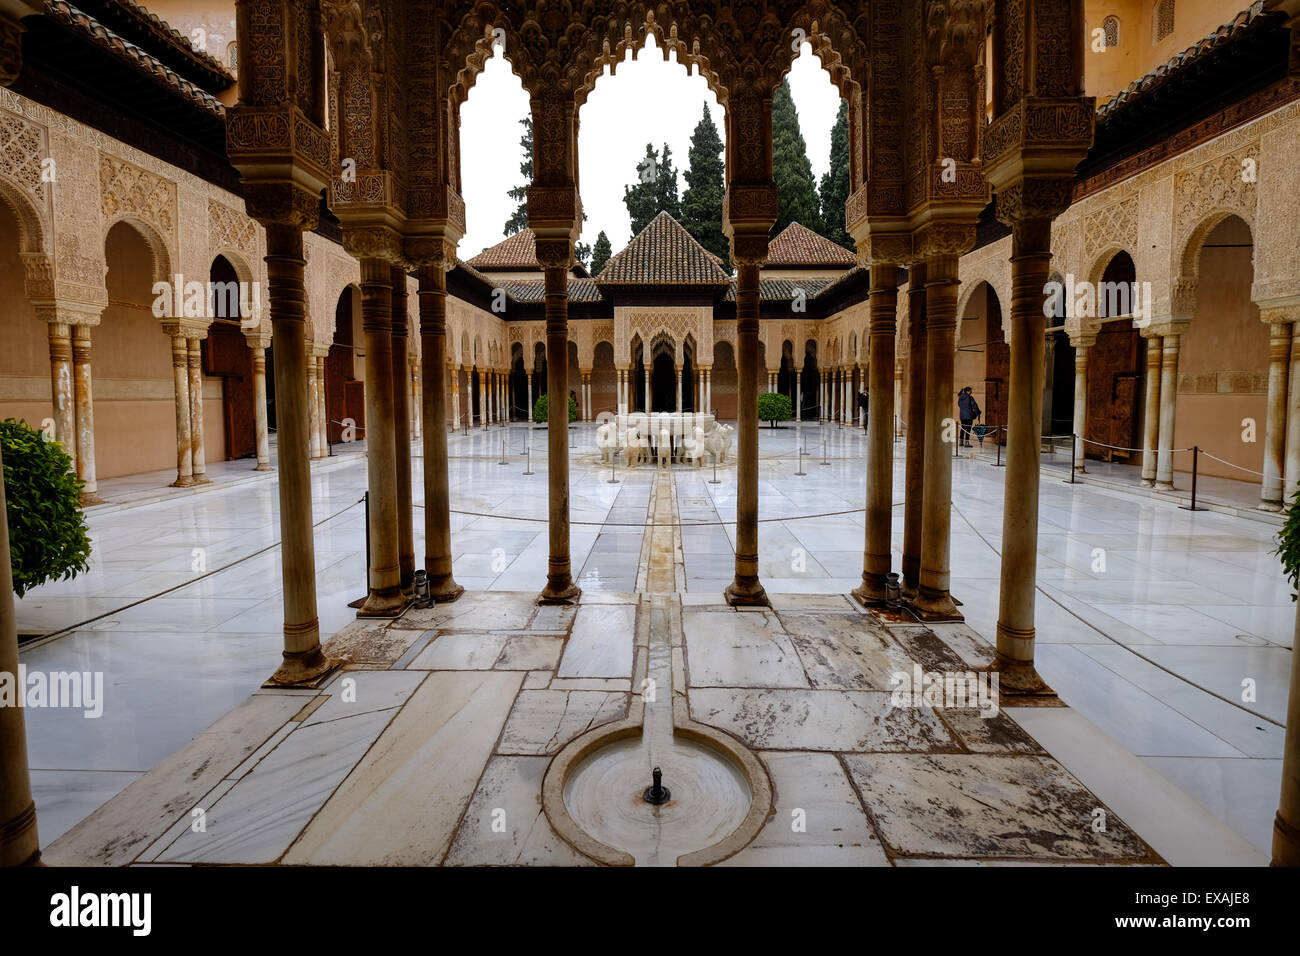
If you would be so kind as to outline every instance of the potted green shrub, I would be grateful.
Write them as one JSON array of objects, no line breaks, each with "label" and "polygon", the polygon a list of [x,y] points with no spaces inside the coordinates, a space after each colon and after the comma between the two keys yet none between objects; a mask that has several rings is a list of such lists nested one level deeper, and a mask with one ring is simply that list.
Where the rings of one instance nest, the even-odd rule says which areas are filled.
[{"label": "potted green shrub", "polygon": [[790,420],[793,416],[793,409],[791,400],[788,396],[778,393],[760,393],[758,404],[758,416],[760,420],[768,421],[771,427],[775,428],[778,421]]},{"label": "potted green shrub", "polygon": [[14,591],[20,598],[30,589],[52,580],[67,580],[87,570],[91,545],[80,503],[82,483],[73,471],[70,458],[58,443],[48,440],[43,432],[22,421],[7,419],[0,423],[0,453],[3,457],[7,512]]},{"label": "potted green shrub", "polygon": [[1283,526],[1275,539],[1279,546],[1273,553],[1280,557],[1284,572],[1292,588],[1291,598],[1293,602],[1297,600],[1297,591],[1300,587],[1300,520],[1300,485],[1286,509],[1286,518]]},{"label": "potted green shrub", "polygon": [[[533,422],[543,424],[549,422],[549,395],[541,395],[536,399],[533,411]],[[568,400],[569,413],[568,418],[569,422],[576,422],[578,415],[578,407],[576,401],[571,395]]]}]

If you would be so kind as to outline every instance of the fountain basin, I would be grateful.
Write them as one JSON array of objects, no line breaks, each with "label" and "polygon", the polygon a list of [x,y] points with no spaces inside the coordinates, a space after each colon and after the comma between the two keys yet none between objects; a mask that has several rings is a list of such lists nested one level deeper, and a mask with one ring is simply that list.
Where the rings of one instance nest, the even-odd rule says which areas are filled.
[{"label": "fountain basin", "polygon": [[642,728],[643,705],[636,703],[624,721],[596,728],[570,742],[553,760],[543,783],[543,806],[550,824],[563,839],[588,858],[607,865],[711,865],[730,857],[750,843],[772,813],[772,786],[766,771],[755,755],[729,735],[688,719],[684,700],[677,698],[673,704],[673,746],[653,756],[653,764],[663,768],[663,783],[672,790],[672,799],[658,807],[645,802],[642,795],[651,779],[651,752]]}]

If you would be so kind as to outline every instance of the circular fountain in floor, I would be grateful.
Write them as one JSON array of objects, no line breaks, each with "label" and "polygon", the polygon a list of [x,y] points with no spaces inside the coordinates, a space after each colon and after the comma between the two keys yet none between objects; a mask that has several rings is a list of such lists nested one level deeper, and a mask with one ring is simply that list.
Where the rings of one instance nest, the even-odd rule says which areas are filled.
[{"label": "circular fountain in floor", "polygon": [[[739,828],[749,813],[754,798],[744,769],[709,745],[677,738],[653,756],[650,735],[619,739],[596,748],[574,765],[563,786],[563,804],[575,823],[586,833],[608,845],[629,853],[638,865],[674,865],[680,857],[719,843]],[[670,793],[658,806],[646,798],[653,789],[653,768],[662,768],[662,787]]]}]

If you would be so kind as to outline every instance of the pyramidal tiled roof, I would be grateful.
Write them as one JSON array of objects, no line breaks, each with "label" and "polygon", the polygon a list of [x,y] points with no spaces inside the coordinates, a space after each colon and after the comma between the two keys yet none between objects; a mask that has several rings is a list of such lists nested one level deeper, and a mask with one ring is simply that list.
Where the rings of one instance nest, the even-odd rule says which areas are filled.
[{"label": "pyramidal tiled roof", "polygon": [[715,286],[728,284],[731,278],[718,263],[718,259],[702,247],[679,222],[666,212],[661,212],[621,251],[610,259],[597,278],[600,284],[648,285],[652,284],[706,285]]},{"label": "pyramidal tiled roof", "polygon": [[480,270],[508,270],[539,269],[536,253],[535,237],[531,229],[526,228],[468,260],[468,265]]},{"label": "pyramidal tiled roof", "polygon": [[850,268],[857,264],[857,258],[854,253],[796,222],[792,222],[770,242],[765,267],[841,267]]}]

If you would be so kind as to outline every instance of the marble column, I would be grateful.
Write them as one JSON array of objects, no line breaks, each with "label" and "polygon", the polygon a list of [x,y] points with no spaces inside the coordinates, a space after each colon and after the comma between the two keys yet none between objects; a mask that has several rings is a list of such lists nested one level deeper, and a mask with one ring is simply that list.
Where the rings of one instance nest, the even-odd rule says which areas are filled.
[{"label": "marble column", "polygon": [[645,366],[643,370],[644,392],[644,398],[645,400],[644,409],[647,413],[652,411],[651,394],[650,366]]},{"label": "marble column", "polygon": [[76,429],[77,433],[77,453],[76,457],[77,473],[83,484],[81,504],[85,506],[103,503],[103,498],[98,495],[95,465],[94,440],[94,419],[91,356],[91,326],[87,324],[72,325],[72,347]]},{"label": "marble column", "polygon": [[322,454],[320,439],[319,414],[319,404],[317,400],[317,386],[318,366],[309,348],[306,355],[307,369],[307,387],[309,414],[309,454],[311,460],[318,460]]},{"label": "marble column", "polygon": [[[867,436],[865,536],[862,582],[852,593],[863,605],[879,605],[886,601],[886,581],[892,565],[892,502],[893,458],[892,435],[887,429],[876,428],[869,431]],[[894,263],[872,262],[870,268],[868,347],[872,372],[870,418],[878,422],[892,420],[894,395],[887,375],[892,374],[895,350],[897,291],[897,269]]]},{"label": "marble column", "polygon": [[1073,400],[1073,430],[1075,437],[1072,467],[1078,472],[1085,473],[1085,441],[1087,418],[1087,369],[1090,347],[1095,341],[1095,337],[1080,337],[1075,345],[1075,375]]},{"label": "marble column", "polygon": [[[24,708],[19,706],[0,706],[0,865],[5,867],[36,864],[40,858],[36,810],[31,791],[25,728]],[[3,460],[0,460],[0,673],[14,678],[20,672],[10,544],[3,473]],[[19,695],[25,693],[26,688],[18,688]]]},{"label": "marble column", "polygon": [[1143,334],[1146,341],[1145,356],[1145,373],[1143,431],[1143,453],[1141,469],[1141,484],[1147,487],[1154,487],[1157,464],[1158,430],[1160,399],[1160,372],[1162,349],[1162,337]]},{"label": "marble column", "polygon": [[711,394],[711,366],[705,368],[705,411],[712,413]]},{"label": "marble column", "polygon": [[798,423],[802,423],[802,400],[801,377],[801,370],[795,369],[793,373],[795,377],[795,418]]},{"label": "marble column", "polygon": [[269,447],[269,425],[267,405],[266,372],[266,363],[265,346],[253,346],[254,404],[255,426],[257,449],[257,464],[253,470],[258,471],[271,471]]},{"label": "marble column", "polygon": [[675,367],[675,375],[676,387],[675,391],[676,397],[676,406],[675,411],[679,413],[683,410],[684,381],[683,376],[683,368],[680,364]]},{"label": "marble column", "polygon": [[396,510],[399,586],[405,595],[412,596],[415,565],[414,558],[411,451],[411,419],[410,392],[407,385],[409,378],[409,319],[406,274],[403,268],[391,266],[391,358],[393,393],[393,423],[396,473]]},{"label": "marble column", "polygon": [[407,601],[401,590],[398,530],[398,510],[393,360],[391,267],[387,261],[366,256],[360,260],[363,322],[366,343],[365,392],[370,544],[369,593],[358,613],[358,617],[398,617],[405,608]]},{"label": "marble column", "polygon": [[[904,534],[902,560],[902,589],[908,600],[914,600],[919,586],[923,521],[923,481],[925,457],[925,412],[927,345],[926,327],[926,267],[922,261],[909,268],[908,299],[909,354],[907,365],[908,387],[907,393],[904,495]],[[873,430],[889,430],[892,437],[894,428],[893,420],[881,423],[868,413],[868,441]],[[877,421],[876,429],[869,427]]]},{"label": "marble column", "polygon": [[329,425],[326,395],[327,362],[326,354],[316,356],[317,375],[316,380],[316,396],[318,411],[319,433],[319,440],[322,457],[327,457],[329,453],[328,430]]},{"label": "marble column", "polygon": [[992,666],[999,672],[1002,692],[1025,694],[1051,693],[1034,667],[1035,639],[1035,607],[1043,387],[1045,379],[1043,289],[1049,275],[1051,219],[1026,219],[1014,223],[1012,232],[1008,415],[999,614],[996,629],[996,658]]},{"label": "marble column", "polygon": [[1173,490],[1173,442],[1177,393],[1177,371],[1180,341],[1180,334],[1176,332],[1164,335],[1161,375],[1157,469],[1155,489],[1160,490]]},{"label": "marble column", "polygon": [[[465,591],[454,579],[451,544],[447,444],[447,429],[443,427],[431,427],[425,437],[423,470],[425,551],[424,567],[429,579],[430,594],[437,603],[453,601]],[[440,370],[447,368],[446,323],[446,278],[445,263],[436,262],[420,265],[418,298],[423,372],[422,417],[426,422],[441,423],[446,421],[446,377]]]},{"label": "marble column", "polygon": [[1300,332],[1292,322],[1293,329],[1288,387],[1288,401],[1284,480],[1284,503],[1291,501],[1300,482]]},{"label": "marble column", "polygon": [[451,429],[453,433],[458,431],[460,423],[460,404],[459,383],[460,371],[459,366],[450,364],[447,368],[447,375],[450,380],[451,394],[452,398],[451,405],[452,412]]},{"label": "marble column", "polygon": [[70,457],[74,470],[76,466],[75,400],[74,395],[71,332],[69,324],[51,321],[48,325],[49,348],[51,367],[52,400],[55,428],[55,438]]},{"label": "marble column", "polygon": [[527,378],[527,406],[525,414],[525,421],[532,423],[532,417],[534,405],[533,392],[533,376],[535,373],[535,362],[534,369],[529,371]]},{"label": "marble column", "polygon": [[1286,431],[1287,387],[1288,362],[1291,350],[1292,324],[1285,322],[1270,322],[1270,359],[1268,381],[1263,478],[1261,486],[1261,510],[1280,511],[1284,495],[1283,482]]},{"label": "marble column", "polygon": [[412,361],[408,368],[409,383],[410,387],[408,401],[411,414],[411,432],[410,437],[412,441],[422,439],[422,401],[419,386],[419,370],[418,363]]},{"label": "marble column", "polygon": [[191,424],[190,383],[188,369],[188,340],[179,328],[168,329],[171,338],[176,429],[177,476],[171,487],[189,487],[195,484],[192,465],[193,447]]},{"label": "marble column", "polygon": [[567,290],[568,262],[564,266],[550,265],[544,269],[547,370],[548,374],[549,413],[547,426],[548,456],[549,549],[547,582],[538,599],[543,603],[568,604],[576,602],[582,591],[572,579],[570,550],[569,482],[567,377],[568,369],[568,301]]},{"label": "marble column", "polygon": [[733,261],[737,269],[736,294],[738,383],[737,388],[737,481],[735,571],[733,582],[725,591],[725,599],[733,606],[769,605],[769,599],[759,579],[758,554],[758,417],[759,274],[762,260],[737,260],[733,239]]},{"label": "marble column", "polygon": [[271,681],[288,684],[313,682],[335,666],[321,651],[317,613],[313,523],[309,455],[310,398],[307,389],[305,261],[301,228],[273,223],[266,226],[269,309],[275,345],[273,357],[277,396],[278,490],[280,509],[282,584],[285,617],[283,662]]},{"label": "marble column", "polygon": [[[963,618],[949,594],[952,462],[959,424],[955,417],[954,382],[958,287],[957,256],[937,254],[926,261],[927,350],[924,471],[922,479],[923,507],[920,576],[914,606],[925,620],[959,620]],[[879,385],[893,395],[895,369],[892,357],[887,368],[879,370]],[[893,411],[885,419],[890,435],[885,447],[892,447]],[[872,388],[874,394],[877,383],[873,375]],[[874,369],[876,360],[874,354],[870,360]]]}]

